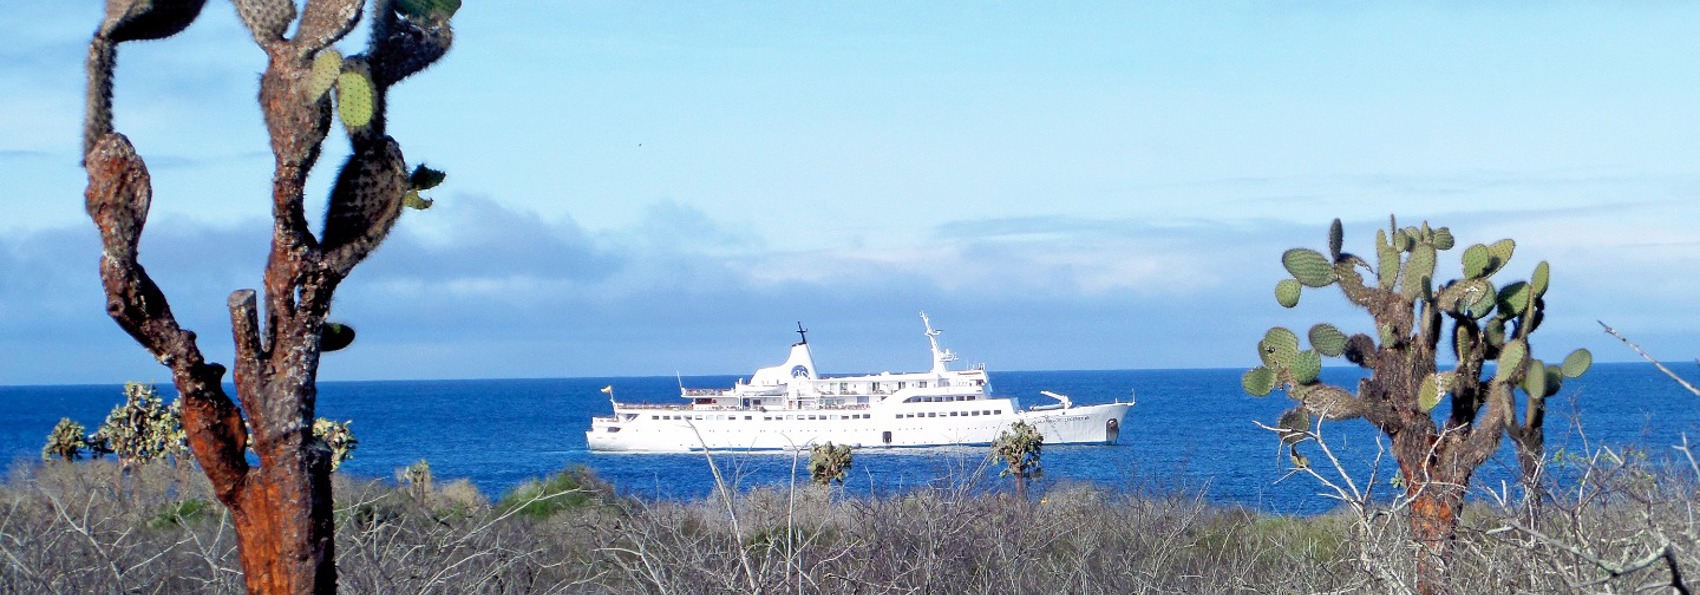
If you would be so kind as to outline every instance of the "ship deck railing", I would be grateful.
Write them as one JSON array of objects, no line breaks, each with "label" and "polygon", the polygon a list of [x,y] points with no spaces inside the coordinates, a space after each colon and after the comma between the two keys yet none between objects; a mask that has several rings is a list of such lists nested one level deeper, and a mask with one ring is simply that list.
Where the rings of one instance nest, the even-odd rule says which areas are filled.
[{"label": "ship deck railing", "polygon": [[[756,411],[769,410],[763,407],[719,406],[700,407],[690,404],[667,404],[614,402],[615,409],[659,410],[680,411]],[[870,405],[860,404],[819,405],[814,406],[808,406],[798,409],[788,409],[780,407],[773,408],[774,411],[814,410],[861,410],[868,409]]]}]

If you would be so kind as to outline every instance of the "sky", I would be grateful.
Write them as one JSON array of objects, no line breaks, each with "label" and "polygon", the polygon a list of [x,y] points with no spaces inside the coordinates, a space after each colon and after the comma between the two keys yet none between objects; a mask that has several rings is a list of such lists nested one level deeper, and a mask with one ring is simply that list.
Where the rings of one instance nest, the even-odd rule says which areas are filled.
[{"label": "sky", "polygon": [[[408,158],[449,172],[432,210],[407,212],[388,241],[339,288],[332,315],[360,332],[353,347],[324,357],[321,380],[741,374],[781,361],[801,321],[824,372],[924,370],[929,364],[917,312],[925,310],[963,361],[1001,370],[1251,367],[1264,329],[1329,321],[1352,332],[1371,324],[1334,293],[1310,290],[1293,311],[1274,303],[1282,250],[1325,247],[1329,221],[1344,220],[1347,250],[1372,255],[1374,230],[1398,222],[1450,227],[1462,245],[1514,237],[1519,247],[1505,275],[1522,278],[1543,259],[1553,266],[1546,321],[1533,340],[1535,356],[1554,360],[1585,346],[1601,361],[1634,361],[1637,355],[1599,329],[1603,320],[1678,366],[1700,355],[1700,200],[1700,4],[1672,2],[1077,2],[470,2],[455,16],[455,48],[437,65],[391,90],[389,125]],[[0,23],[0,385],[169,381],[169,374],[104,315],[95,231],[83,210],[79,157],[84,55],[103,3],[67,0],[12,5]],[[226,295],[258,285],[269,239],[270,159],[255,97],[264,58],[225,2],[212,2],[182,35],[120,47],[115,122],[146,158],[156,190],[141,257],[211,361],[230,361]],[[335,132],[311,184],[307,206],[316,213],[347,147]],[[1442,271],[1457,275],[1457,250],[1441,254]],[[346,54],[360,51],[359,33],[340,44]]]}]

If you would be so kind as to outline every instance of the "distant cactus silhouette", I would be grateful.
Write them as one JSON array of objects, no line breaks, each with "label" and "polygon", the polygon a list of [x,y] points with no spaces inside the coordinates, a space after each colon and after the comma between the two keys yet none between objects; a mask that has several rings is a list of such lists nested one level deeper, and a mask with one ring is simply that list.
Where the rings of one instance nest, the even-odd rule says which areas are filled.
[{"label": "distant cactus silhouette", "polygon": [[1027,485],[1030,481],[1040,478],[1043,472],[1042,465],[1043,436],[1037,428],[1024,421],[1017,421],[1002,431],[992,444],[992,455],[1005,465],[999,476],[1013,476],[1018,497],[1025,498]]},{"label": "distant cactus silhouette", "polygon": [[428,460],[422,459],[406,467],[395,470],[398,483],[414,496],[422,499],[430,496],[433,491],[434,476]]},{"label": "distant cactus silhouette", "polygon": [[[1296,447],[1305,437],[1313,415],[1328,419],[1364,418],[1390,436],[1411,506],[1411,523],[1417,550],[1420,591],[1446,592],[1446,573],[1463,498],[1473,471],[1494,454],[1505,434],[1514,439],[1525,474],[1532,481],[1541,466],[1545,398],[1557,393],[1564,379],[1580,376],[1591,364],[1591,354],[1578,348],[1559,365],[1549,365],[1529,356],[1529,337],[1542,323],[1550,274],[1547,262],[1537,264],[1530,279],[1495,285],[1492,278],[1510,262],[1516,244],[1510,239],[1467,247],[1461,255],[1463,277],[1442,283],[1436,280],[1438,253],[1455,247],[1449,228],[1391,226],[1376,233],[1374,264],[1342,250],[1342,224],[1337,218],[1330,227],[1328,254],[1299,247],[1283,253],[1282,264],[1293,277],[1276,283],[1276,299],[1284,308],[1296,307],[1303,289],[1337,286],[1348,301],[1370,313],[1376,335],[1347,335],[1331,324],[1317,324],[1306,333],[1311,349],[1304,349],[1297,333],[1283,327],[1270,328],[1256,346],[1262,364],[1242,376],[1244,391],[1261,397],[1280,387],[1300,404],[1281,417],[1282,440],[1291,445],[1295,462],[1303,460]],[[1320,379],[1322,357],[1341,357],[1372,372],[1354,391],[1324,383]],[[1452,349],[1458,363],[1449,371],[1436,368],[1439,349]],[[1528,409],[1519,421],[1514,390],[1524,390]],[[1433,413],[1444,402],[1448,405],[1438,423]]]},{"label": "distant cactus silhouette", "polygon": [[[109,316],[173,373],[188,439],[220,502],[231,510],[246,587],[252,593],[331,593],[337,588],[329,474],[335,458],[325,441],[312,438],[319,359],[323,351],[347,345],[353,332],[325,322],[335,290],[388,234],[405,206],[429,206],[417,193],[442,180],[439,172],[418,166],[410,174],[398,142],[385,130],[389,89],[444,56],[454,37],[448,22],[460,4],[457,0],[374,0],[371,4],[371,34],[365,51],[347,57],[329,46],[349,34],[364,16],[360,0],[234,0],[237,14],[268,61],[259,83],[259,103],[276,165],[271,180],[272,242],[263,282],[263,321],[257,291],[239,289],[228,300],[236,346],[232,369],[240,408],[221,385],[226,367],[205,361],[195,333],[180,326],[164,294],[138,260],[137,248],[153,198],[148,168],[129,139],[113,130],[113,84],[119,46],[126,41],[168,38],[192,24],[205,0],[106,0],[106,12],[89,45],[83,150],[88,179],[86,206],[102,237],[101,270]],[[304,189],[333,123],[339,118],[350,141],[350,155],[334,179],[321,232],[315,237],[305,210]],[[247,458],[251,446],[259,465]]]},{"label": "distant cactus silhouette", "polygon": [[49,461],[56,458],[63,461],[75,461],[80,459],[89,446],[83,425],[68,418],[62,418],[54,427],[48,437],[46,445],[42,449],[41,456],[44,461]]},{"label": "distant cactus silhouette", "polygon": [[848,445],[835,445],[830,442],[822,444],[816,444],[811,447],[810,452],[809,469],[813,483],[824,485],[829,485],[835,481],[840,484],[844,483],[848,470],[853,466],[852,455],[852,448]]}]

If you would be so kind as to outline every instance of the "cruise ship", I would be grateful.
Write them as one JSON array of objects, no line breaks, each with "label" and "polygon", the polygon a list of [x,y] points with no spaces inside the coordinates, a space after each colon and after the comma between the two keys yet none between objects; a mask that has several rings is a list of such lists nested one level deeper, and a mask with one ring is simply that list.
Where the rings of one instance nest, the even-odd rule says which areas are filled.
[{"label": "cruise ship", "polygon": [[1023,410],[1016,398],[993,397],[984,366],[951,370],[958,357],[938,344],[941,331],[934,329],[924,311],[921,317],[931,349],[932,368],[928,371],[832,377],[818,376],[805,329],[799,324],[799,338],[782,364],[761,369],[727,388],[680,388],[681,402],[666,405],[615,402],[612,387],[603,389],[610,397],[614,415],[594,417],[585,438],[591,451],[672,452],[710,450],[792,450],[828,442],[862,448],[914,447],[991,444],[1008,425],[1023,420],[1041,430],[1046,444],[1114,444],[1132,401],[1076,406],[1067,396],[1049,391],[1040,391],[1055,401]]}]

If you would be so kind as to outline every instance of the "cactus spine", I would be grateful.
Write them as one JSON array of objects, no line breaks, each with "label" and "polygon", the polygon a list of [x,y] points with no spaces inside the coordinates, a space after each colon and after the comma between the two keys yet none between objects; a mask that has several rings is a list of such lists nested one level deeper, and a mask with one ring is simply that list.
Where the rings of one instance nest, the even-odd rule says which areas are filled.
[{"label": "cactus spine", "polygon": [[[1423,225],[1400,228],[1391,218],[1389,228],[1375,232],[1375,266],[1341,250],[1342,223],[1335,219],[1328,232],[1329,261],[1316,251],[1297,247],[1282,254],[1282,265],[1292,277],[1277,282],[1277,301],[1286,308],[1297,304],[1284,288],[1337,286],[1349,301],[1370,314],[1377,335],[1346,335],[1330,324],[1315,325],[1307,335],[1311,348],[1306,350],[1292,331],[1272,327],[1257,344],[1261,365],[1242,376],[1242,386],[1250,395],[1265,396],[1279,387],[1299,403],[1281,417],[1282,442],[1292,446],[1295,466],[1304,462],[1296,447],[1313,415],[1329,419],[1363,417],[1391,437],[1409,498],[1420,583],[1443,591],[1452,535],[1470,476],[1508,435],[1515,442],[1526,479],[1533,481],[1543,452],[1544,399],[1560,390],[1563,379],[1581,376],[1591,363],[1591,354],[1579,348],[1559,366],[1549,366],[1529,356],[1529,338],[1543,320],[1550,267],[1542,261],[1528,281],[1511,281],[1496,290],[1493,277],[1506,268],[1516,249],[1511,239],[1468,246],[1461,255],[1462,277],[1439,283],[1437,253],[1454,248],[1455,239],[1448,228]],[[1319,377],[1320,357],[1341,357],[1371,371],[1355,392],[1326,384]],[[1438,370],[1436,360],[1443,336],[1459,362],[1450,370]],[[1528,409],[1519,420],[1513,396],[1515,390],[1524,390]],[[1375,275],[1374,286],[1363,284],[1364,273]]]}]

